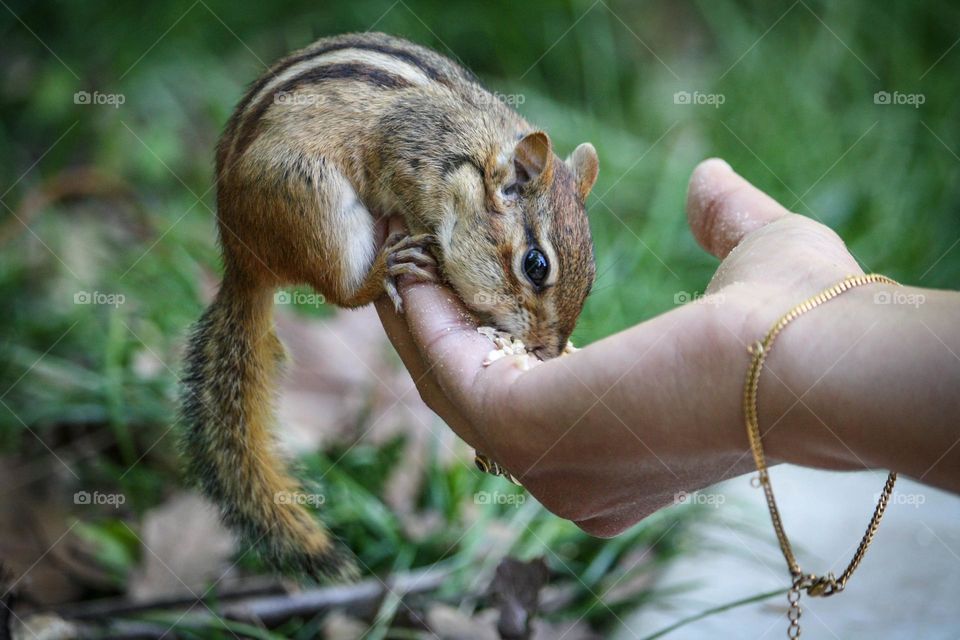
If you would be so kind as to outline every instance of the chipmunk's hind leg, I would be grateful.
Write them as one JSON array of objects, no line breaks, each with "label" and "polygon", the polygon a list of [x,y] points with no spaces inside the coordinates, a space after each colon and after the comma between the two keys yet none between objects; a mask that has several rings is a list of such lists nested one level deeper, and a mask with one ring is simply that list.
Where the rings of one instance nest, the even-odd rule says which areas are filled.
[{"label": "chipmunk's hind leg", "polygon": [[294,224],[300,227],[291,237],[288,246],[294,252],[301,253],[300,270],[296,280],[307,283],[326,296],[331,303],[341,306],[358,306],[351,303],[363,286],[367,275],[377,258],[377,248],[375,232],[375,217],[360,200],[352,185],[333,164],[318,159],[308,163],[310,179],[301,181],[295,172],[291,176],[287,188],[291,201],[299,204],[299,210],[291,218]]}]

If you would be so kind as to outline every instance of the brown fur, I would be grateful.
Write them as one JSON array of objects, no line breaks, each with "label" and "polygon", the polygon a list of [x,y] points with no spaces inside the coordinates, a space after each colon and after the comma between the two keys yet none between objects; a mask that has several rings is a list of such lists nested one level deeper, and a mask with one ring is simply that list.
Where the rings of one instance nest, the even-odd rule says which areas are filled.
[{"label": "brown fur", "polygon": [[[227,125],[217,149],[218,219],[226,273],[220,293],[197,326],[189,351],[184,411],[188,426],[185,451],[204,491],[222,506],[226,521],[277,566],[316,577],[344,571],[348,564],[328,535],[301,505],[277,502],[276,494],[298,490],[272,451],[272,384],[283,350],[271,327],[272,292],[280,285],[307,284],[338,306],[361,307],[392,289],[391,278],[400,272],[418,273],[416,264],[398,264],[396,243],[378,250],[373,227],[376,217],[402,214],[421,260],[431,260],[421,249],[429,245],[444,278],[479,316],[535,346],[544,357],[557,356],[571,333],[594,277],[593,254],[583,203],[596,177],[597,157],[591,145],[581,145],[566,162],[555,156],[549,138],[481,87],[472,74],[435,52],[384,34],[349,34],[321,40],[281,61],[247,91]],[[533,246],[550,256],[551,272],[543,286],[535,286],[522,271],[523,258]]]}]

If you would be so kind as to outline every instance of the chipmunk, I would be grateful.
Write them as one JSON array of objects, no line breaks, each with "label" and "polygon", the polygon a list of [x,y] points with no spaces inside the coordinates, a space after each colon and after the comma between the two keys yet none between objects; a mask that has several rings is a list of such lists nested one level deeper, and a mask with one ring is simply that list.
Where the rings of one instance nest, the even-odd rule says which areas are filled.
[{"label": "chipmunk", "polygon": [[[479,318],[521,339],[542,359],[557,356],[566,344],[596,275],[584,202],[598,174],[598,156],[590,143],[580,144],[565,161],[554,155],[550,138],[485,90],[469,71],[436,52],[387,34],[365,33],[324,38],[282,59],[250,87],[231,117],[216,149],[217,217],[225,273],[218,293],[195,327],[187,348],[183,403],[183,448],[190,472],[206,495],[221,507],[224,522],[277,570],[318,579],[351,573],[351,557],[294,497],[298,486],[275,453],[272,435],[274,383],[286,355],[271,320],[276,287],[306,283],[337,306],[352,308],[368,304],[385,293],[403,310],[394,280],[403,274],[430,280],[432,266]],[[401,214],[410,234],[390,236],[380,249],[374,230],[378,217]]]}]

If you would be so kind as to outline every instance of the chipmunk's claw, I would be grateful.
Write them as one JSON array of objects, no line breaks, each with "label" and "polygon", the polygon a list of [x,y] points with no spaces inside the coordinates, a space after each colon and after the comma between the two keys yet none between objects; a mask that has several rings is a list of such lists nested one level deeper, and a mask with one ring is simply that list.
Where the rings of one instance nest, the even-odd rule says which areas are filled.
[{"label": "chipmunk's claw", "polygon": [[395,264],[402,263],[409,263],[424,267],[432,267],[437,265],[436,261],[434,257],[423,249],[419,247],[411,247],[398,250],[391,254],[391,258]]},{"label": "chipmunk's claw", "polygon": [[386,253],[387,275],[384,281],[384,290],[390,298],[397,312],[403,314],[403,303],[398,291],[396,281],[402,275],[412,276],[416,281],[433,282],[437,280],[435,273],[426,269],[437,267],[437,261],[428,249],[434,242],[432,235],[424,234],[410,236],[400,233],[393,233],[387,240],[383,248]]},{"label": "chipmunk's claw", "polygon": [[403,301],[397,289],[394,279],[391,277],[384,278],[384,290],[392,302],[397,313],[402,314],[403,312]]}]

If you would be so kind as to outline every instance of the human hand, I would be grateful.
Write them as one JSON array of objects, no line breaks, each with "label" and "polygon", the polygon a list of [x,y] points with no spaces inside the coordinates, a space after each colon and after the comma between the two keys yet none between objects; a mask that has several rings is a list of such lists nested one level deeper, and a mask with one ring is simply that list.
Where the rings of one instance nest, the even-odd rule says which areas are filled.
[{"label": "human hand", "polygon": [[[675,499],[678,492],[694,490],[752,469],[740,406],[743,379],[749,360],[745,346],[763,335],[783,311],[845,277],[863,272],[838,236],[826,226],[790,212],[732,171],[722,160],[702,162],[692,174],[686,209],[692,232],[703,247],[722,260],[705,297],[591,345],[574,354],[542,363],[527,372],[508,357],[483,368],[482,363],[492,346],[451,291],[433,283],[400,283],[407,316],[399,318],[383,300],[376,305],[385,327],[425,400],[466,442],[506,467],[545,507],[596,535],[612,536]],[[784,420],[785,427],[764,434],[768,458],[836,468],[855,468],[823,442]],[[776,358],[767,364],[773,372],[761,410],[761,424],[779,423],[802,398],[777,373]]]}]

